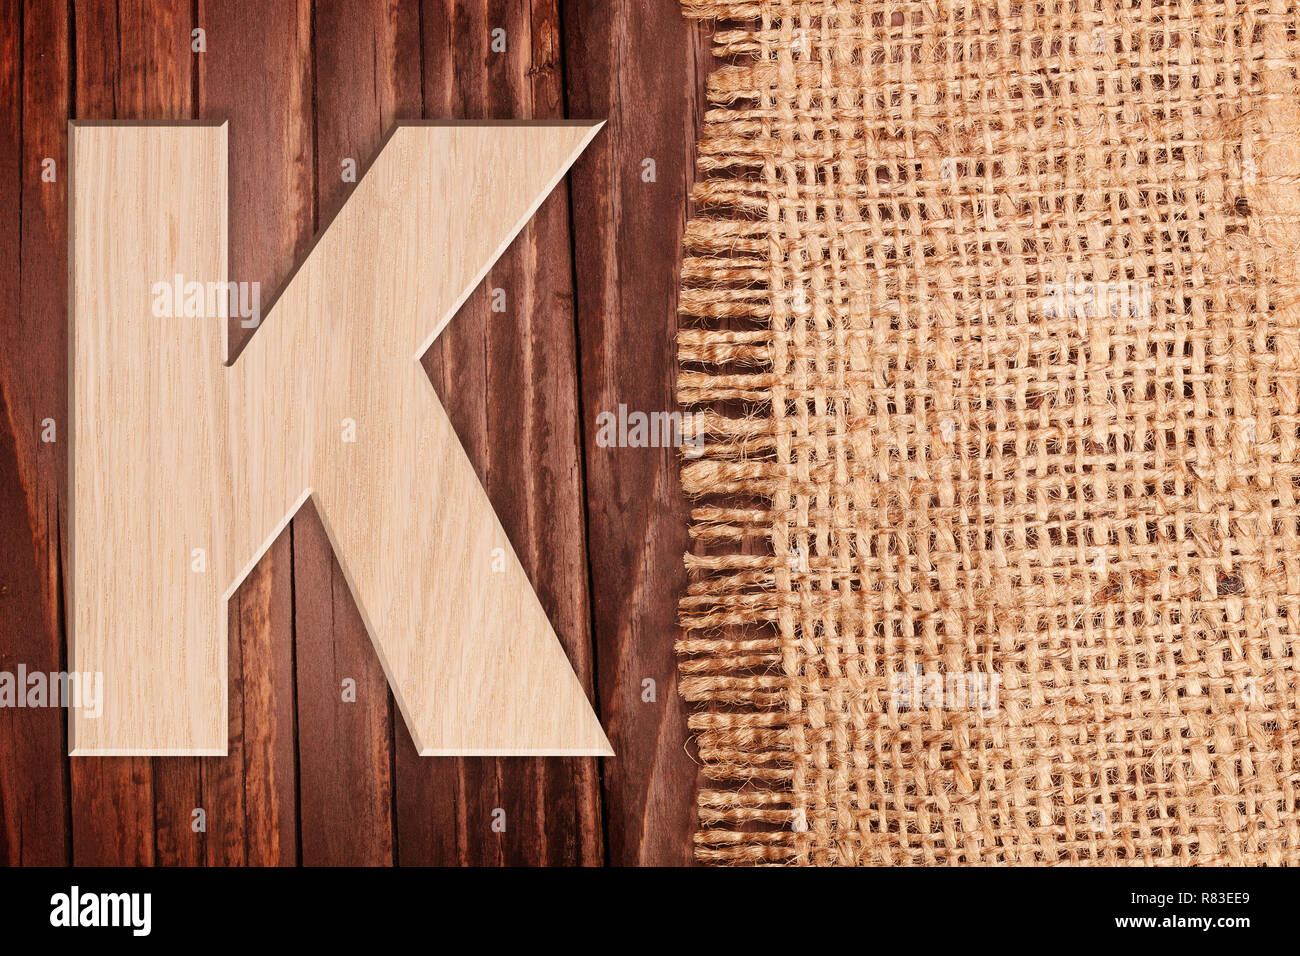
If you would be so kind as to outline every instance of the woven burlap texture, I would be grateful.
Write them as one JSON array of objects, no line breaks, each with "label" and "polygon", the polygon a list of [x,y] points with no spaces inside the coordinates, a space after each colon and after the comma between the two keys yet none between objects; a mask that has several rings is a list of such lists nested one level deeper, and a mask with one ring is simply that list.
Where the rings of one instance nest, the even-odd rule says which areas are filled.
[{"label": "woven burlap texture", "polygon": [[[1286,2],[727,3],[685,0],[687,15],[711,19],[720,65],[711,73],[681,288],[678,395],[704,445],[682,464],[682,484],[694,502],[688,591],[681,603],[680,686],[708,784],[699,795],[698,857],[713,863],[886,864],[1284,864],[1300,858],[1297,628],[1300,624],[1300,183],[1297,7]],[[984,675],[996,694],[925,693],[936,677],[947,692],[957,676]]]}]

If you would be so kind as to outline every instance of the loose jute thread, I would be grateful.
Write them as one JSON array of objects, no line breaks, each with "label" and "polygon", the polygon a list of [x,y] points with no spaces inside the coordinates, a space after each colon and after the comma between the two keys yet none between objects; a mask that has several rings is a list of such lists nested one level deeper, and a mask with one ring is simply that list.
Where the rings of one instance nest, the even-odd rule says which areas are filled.
[{"label": "loose jute thread", "polygon": [[683,2],[689,16],[713,19],[720,67],[712,73],[682,279],[678,392],[702,443],[681,474],[694,503],[688,592],[681,602],[680,685],[709,785],[699,793],[698,857],[713,863],[887,864],[1284,864],[1300,857],[1297,629],[1300,624],[1300,115],[1296,5],[1288,2]]}]

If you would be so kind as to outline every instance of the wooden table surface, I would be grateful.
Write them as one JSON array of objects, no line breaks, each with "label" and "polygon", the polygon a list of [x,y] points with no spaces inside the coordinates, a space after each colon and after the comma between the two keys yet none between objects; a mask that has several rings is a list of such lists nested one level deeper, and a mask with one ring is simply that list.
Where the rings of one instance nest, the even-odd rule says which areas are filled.
[{"label": "wooden table surface", "polygon": [[[612,759],[422,758],[415,753],[318,517],[308,504],[232,599],[230,636],[230,750],[225,758],[68,758],[65,710],[0,708],[0,858],[11,864],[662,864],[690,864],[697,774],[675,685],[675,606],[684,585],[687,516],[674,449],[597,447],[595,417],[604,410],[671,411],[680,246],[709,57],[706,32],[682,19],[676,0],[329,2],[46,3],[0,0],[0,621],[0,671],[63,670],[68,510],[67,449],[60,427],[67,417],[67,121],[71,119],[227,119],[230,123],[230,277],[276,289],[349,193],[340,165],[350,157],[363,169],[392,123],[411,118],[603,118],[609,123],[424,358],[426,369],[618,753]],[[345,704],[338,689],[345,678],[356,679],[357,701]],[[492,288],[506,289],[507,311],[491,311]],[[203,29],[206,52],[190,51],[194,28]],[[190,826],[196,807],[206,811],[205,833]],[[506,52],[490,49],[496,28],[505,30]],[[57,441],[42,441],[45,419],[54,419]],[[656,700],[643,702],[644,680],[656,682]],[[646,158],[655,160],[655,182],[642,180]],[[41,178],[46,158],[54,159],[55,182]],[[491,827],[496,809],[505,810],[505,832]]]}]

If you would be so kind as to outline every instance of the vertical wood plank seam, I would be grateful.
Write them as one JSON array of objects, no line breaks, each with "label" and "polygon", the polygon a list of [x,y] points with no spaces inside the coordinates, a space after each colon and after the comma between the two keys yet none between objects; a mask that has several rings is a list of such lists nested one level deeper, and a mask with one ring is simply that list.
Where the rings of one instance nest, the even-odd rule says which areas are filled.
[{"label": "vertical wood plank seam", "polygon": [[[249,828],[246,823],[249,812],[249,790],[248,785],[249,763],[247,698],[249,690],[248,685],[244,678],[246,663],[243,634],[244,626],[243,600],[242,595],[237,594],[230,599],[234,611],[228,620],[237,622],[235,629],[239,646],[239,657],[240,679],[239,699],[240,713],[239,722],[241,737],[240,756],[240,779],[241,804],[245,817],[244,824],[240,828],[240,841],[242,848],[241,863],[247,867],[250,856]],[[232,658],[228,653],[228,661]]]},{"label": "vertical wood plank seam", "polygon": [[425,120],[429,119],[427,102],[425,98],[426,92],[425,86],[426,80],[424,2],[415,3],[417,35],[419,39],[417,46],[419,65],[419,77],[420,117]]},{"label": "vertical wood plank seam", "polygon": [[[63,545],[65,530],[70,542],[71,516],[63,514],[71,495],[70,479],[73,448],[71,422],[72,369],[71,365],[72,347],[70,331],[66,355],[68,360],[67,377],[67,393],[69,400],[68,420],[65,424],[65,439],[68,443],[67,471],[54,470],[63,477],[63,494],[59,495],[58,514],[57,591],[55,597],[57,608],[58,651],[61,670],[67,671],[68,647],[67,589],[71,582]],[[60,756],[64,803],[64,830],[65,864],[71,866],[75,860],[74,839],[72,769],[69,754],[70,732],[70,716],[65,709],[61,717],[61,747]],[[66,76],[68,99],[68,120],[75,116],[77,108],[76,59],[76,21],[75,0],[67,0],[66,10],[67,22],[66,41],[67,45]],[[68,198],[65,204],[65,214],[70,207],[72,192],[72,168],[69,149],[65,158]],[[66,238],[68,254],[66,282],[69,293],[72,287],[71,235],[69,230]],[[25,4],[20,6],[20,47],[25,38]],[[20,59],[21,82],[25,82],[25,54]],[[66,142],[67,122],[64,126]]]},{"label": "vertical wood plank seam", "polygon": [[[293,678],[293,730],[295,765],[295,779],[294,783],[297,839],[296,864],[300,867],[304,864],[302,805],[302,746],[300,732],[298,651],[299,641],[297,605],[297,575],[298,559],[293,531],[295,520],[291,519],[288,524],[290,531],[289,561],[290,565],[290,588]],[[317,0],[311,0],[309,31],[309,66],[311,74],[311,105],[310,114],[312,150],[310,167],[312,180],[311,191],[311,217],[313,234],[319,234],[320,183],[319,178],[320,157],[319,153],[318,90],[319,65],[317,58]],[[286,284],[292,276],[292,271],[286,278]]]},{"label": "vertical wood plank seam", "polygon": [[400,718],[396,709],[394,695],[390,684],[387,693],[388,745],[390,782],[389,791],[391,861],[390,865],[395,868],[400,865],[398,834],[398,818],[397,787],[398,783],[396,742]]},{"label": "vertical wood plank seam", "polygon": [[[26,82],[25,57],[25,3],[19,3],[18,26],[18,79],[16,88],[18,121],[19,183],[16,191],[18,210],[17,239],[17,303],[21,314],[23,304],[24,197],[26,193],[22,185],[25,173],[23,166],[26,160],[25,87]],[[18,444],[16,423],[9,397],[0,390],[0,406],[3,410],[13,440],[14,462],[18,464],[20,454]],[[24,861],[24,835],[22,827],[22,817],[21,812],[18,816],[17,833],[18,846],[17,859],[20,864]],[[24,488],[23,506],[27,523],[30,529],[31,523],[31,507],[28,503],[28,496]]]},{"label": "vertical wood plank seam", "polygon": [[[568,220],[570,279],[573,298],[572,319],[574,327],[577,446],[582,491],[579,504],[583,529],[584,568],[586,581],[588,630],[590,647],[591,703],[603,726],[608,726],[602,707],[599,680],[600,648],[595,601],[590,514],[587,497],[589,486],[587,450],[585,436],[587,410],[584,404],[580,288],[578,270],[574,179],[569,175],[566,191],[566,209]],[[605,803],[605,760],[597,760],[595,767],[596,806],[599,822],[600,859],[603,866],[610,866],[608,830],[610,822]],[[558,53],[565,118],[572,116],[570,76],[567,52],[568,27],[565,12],[566,5],[562,3],[556,7],[559,30]],[[607,128],[607,136],[613,137],[613,128]]]},{"label": "vertical wood plank seam", "polygon": [[[65,711],[62,723],[61,759],[63,770],[64,795],[65,863],[71,867],[75,859],[73,813],[72,768],[70,754],[70,717]],[[64,522],[60,513],[59,584],[57,599],[59,603],[58,629],[60,665],[66,671],[68,650],[67,589],[71,581],[65,562],[63,544]],[[68,122],[77,115],[77,83],[76,34],[77,26],[75,0],[67,0],[66,11],[68,26],[66,37],[68,45],[66,75],[68,95]],[[65,439],[68,443],[67,470],[64,474],[64,492],[60,501],[61,513],[72,494],[70,482],[73,452],[71,403],[72,395],[72,359],[74,344],[69,329],[66,355],[68,362],[67,370],[68,420],[65,424]],[[66,239],[68,254],[66,282],[69,298],[72,290],[71,232],[69,228]],[[73,193],[73,173],[69,148],[65,162],[67,169],[68,209]],[[67,535],[71,541],[71,516],[67,520]],[[25,4],[21,9],[20,18],[25,14]],[[26,66],[20,57],[20,69]]]},{"label": "vertical wood plank seam", "polygon": [[[292,697],[291,723],[294,763],[293,769],[294,777],[293,789],[294,797],[295,854],[295,865],[301,867],[303,863],[301,776],[301,750],[299,730],[298,650],[296,563],[294,559],[294,523],[291,519],[286,526],[289,534],[289,585],[291,649],[290,653]],[[314,65],[313,61],[313,84],[314,80]]]},{"label": "vertical wood plank seam", "polygon": [[[386,705],[389,793],[389,814],[390,866],[396,868],[399,864],[397,787],[398,781],[396,746],[398,732],[397,723],[398,714],[392,685],[386,681]],[[376,132],[379,143],[376,159],[388,143],[384,127],[387,120],[395,127],[400,120],[395,102],[393,116],[386,120],[384,113],[384,105],[380,82],[381,63],[379,58],[380,36],[371,37],[372,86],[377,124]],[[353,183],[343,196],[340,209],[348,203],[359,182]],[[319,155],[316,164],[319,168]]]},{"label": "vertical wood plank seam", "polygon": [[[71,866],[73,862],[72,837],[72,803],[71,770],[69,752],[69,716],[66,708],[61,708],[61,780],[64,798],[65,865]],[[64,522],[60,507],[57,517],[57,587],[55,597],[57,608],[56,626],[59,637],[58,648],[60,670],[66,673],[68,669],[66,636],[67,630],[66,601],[64,591],[67,581],[64,571],[62,538]]]},{"label": "vertical wood plank seam", "polygon": [[114,0],[114,17],[116,52],[115,70],[112,80],[112,112],[114,117],[118,116],[120,112],[119,91],[121,82],[122,58],[122,38],[120,0]]},{"label": "vertical wood plank seam", "polygon": [[[193,49],[193,33],[191,32],[190,68],[191,72],[191,117],[198,120],[200,113],[200,79],[199,60]],[[197,28],[202,28],[200,21],[200,0],[191,0],[191,31]]]}]

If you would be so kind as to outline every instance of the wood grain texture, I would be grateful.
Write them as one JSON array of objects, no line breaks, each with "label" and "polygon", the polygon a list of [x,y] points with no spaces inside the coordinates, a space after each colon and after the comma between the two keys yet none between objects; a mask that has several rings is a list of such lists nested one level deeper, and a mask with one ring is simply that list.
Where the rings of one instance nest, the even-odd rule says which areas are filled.
[{"label": "wood grain texture", "polygon": [[[192,118],[194,93],[190,37],[194,24],[189,7],[97,1],[74,4],[69,12],[67,69],[71,79],[70,116],[128,120]],[[159,828],[174,841],[179,832],[172,822],[202,805],[199,764],[196,758],[159,761],[141,756],[70,762],[73,861],[84,865],[124,865],[195,861],[202,842],[197,834],[183,853],[177,844],[159,840]],[[59,479],[65,504],[62,515],[64,529],[72,527],[66,473]],[[70,578],[65,569],[72,549],[69,541],[63,551],[65,603],[70,602]],[[65,282],[61,305],[65,329],[68,294],[66,262],[62,263]],[[61,122],[59,136],[66,149],[68,124]],[[67,360],[62,373],[66,394]],[[63,235],[67,239],[67,211]]]},{"label": "wood grain texture", "polygon": [[[585,225],[574,237],[586,449],[590,556],[601,714],[618,756],[605,765],[603,779],[611,864],[687,865],[693,861],[689,833],[693,824],[697,771],[686,749],[686,716],[675,686],[677,670],[670,639],[676,629],[676,608],[664,596],[684,592],[687,508],[677,480],[678,449],[597,447],[595,417],[623,405],[644,412],[675,409],[675,318],[681,242],[694,161],[695,125],[707,60],[694,28],[688,27],[674,4],[566,4],[567,97],[570,114],[608,116],[608,132],[575,166],[573,219]],[[655,681],[655,701],[643,701],[643,681]],[[655,161],[655,181],[642,180],[645,159]]]},{"label": "wood grain texture", "polygon": [[[0,184],[0,202],[26,196],[21,235],[32,236],[41,186],[33,155],[66,148],[67,118],[199,118],[230,122],[230,277],[277,289],[352,188],[337,177],[342,155],[369,163],[392,118],[607,118],[610,124],[564,186],[545,203],[424,358],[430,378],[583,684],[616,729],[617,758],[419,758],[393,705],[315,511],[304,509],[259,563],[229,605],[229,757],[45,759],[64,747],[60,714],[0,712],[0,827],[12,862],[69,854],[80,863],[689,863],[695,783],[675,691],[672,646],[686,522],[674,515],[678,465],[673,451],[595,448],[593,417],[618,397],[646,410],[671,408],[677,262],[705,58],[701,39],[670,0],[532,0],[310,3],[199,0],[193,7],[80,1],[65,10],[29,3],[22,46],[0,43],[6,81],[27,91],[23,108],[9,113],[24,159],[1,156],[23,179]],[[29,379],[2,382],[5,401],[43,391],[65,406],[66,209],[60,200],[50,222],[52,274],[35,273],[35,246],[0,246],[0,301],[50,304],[0,316],[0,333],[27,350],[9,365]],[[0,543],[0,624],[19,606],[55,624],[44,640],[57,651],[62,642],[57,536],[14,550]],[[62,444],[35,449],[50,458],[48,486],[8,469],[0,440],[0,500],[7,518],[30,514],[26,502],[66,494]],[[335,669],[360,678],[368,662],[377,692],[353,705],[337,704]],[[639,162],[648,154],[659,159],[657,206],[640,204]],[[38,660],[17,638],[3,637],[0,661]],[[197,23],[206,30],[207,53],[190,55],[188,31]],[[660,677],[657,703],[640,703],[640,679]],[[207,833],[186,829],[195,806],[207,808]],[[507,291],[507,312],[491,311],[492,288]],[[61,811],[54,796],[70,776],[70,804]],[[507,31],[503,54],[489,47],[494,27]],[[315,738],[299,718],[308,714],[329,732]],[[25,363],[40,347],[54,350],[53,362]],[[507,812],[504,834],[489,827],[497,808]],[[234,320],[236,349],[251,334]],[[325,749],[327,735],[347,743],[343,751]],[[35,562],[42,547],[51,555],[45,572]],[[66,535],[66,511],[50,516]]]},{"label": "wood grain texture", "polygon": [[[587,583],[567,184],[556,189],[424,358],[427,370],[573,664],[591,694],[592,648]],[[597,762],[589,758],[464,758],[447,768],[420,761],[403,733],[395,747],[399,773],[396,797],[401,862],[431,864],[594,864],[603,859]],[[485,3],[469,0],[422,6],[423,100],[428,117],[466,119],[550,119],[563,117],[558,10],[554,3]],[[506,51],[495,54],[490,47],[492,28],[505,30]],[[497,809],[506,813],[507,832],[498,834],[490,826]],[[505,293],[504,312],[492,311],[493,289]]]},{"label": "wood grain texture", "polygon": [[218,357],[224,352],[225,324],[185,314],[181,301],[171,316],[150,315],[158,282],[223,282],[227,272],[225,127],[78,125],[70,132],[72,425],[71,477],[73,493],[69,667],[75,674],[103,674],[102,714],[80,706],[71,713],[70,746],[73,756],[224,754],[226,747],[226,629],[224,587],[234,579],[228,534],[220,526],[235,506],[227,472],[240,466],[227,446],[225,378]]},{"label": "wood grain texture", "polygon": [[599,123],[399,125],[235,363],[223,368],[226,339],[226,126],[92,125],[73,128],[74,594],[70,662],[74,673],[103,675],[102,701],[72,709],[73,755],[225,753],[226,600],[306,499],[315,503],[414,741],[423,756],[463,753],[608,754],[608,742],[417,359],[599,128]]},{"label": "wood grain texture", "polygon": [[[207,32],[208,52],[197,59],[199,118],[227,121],[230,144],[228,192],[231,277],[277,290],[306,252],[317,230],[314,214],[313,81],[311,4],[306,0],[268,5],[252,0],[226,0],[199,4],[199,18]],[[297,710],[294,547],[290,527],[279,536],[236,593],[230,608],[229,671],[230,726],[228,758],[202,758],[205,806],[208,810],[207,861],[288,866],[300,860],[300,829],[313,836],[322,832],[317,822],[300,828],[300,814],[336,775],[330,767],[321,777],[307,776],[300,802]],[[237,353],[253,333],[234,316],[228,324],[232,351]],[[247,63],[276,60],[286,65],[251,81]],[[357,740],[355,747],[373,755],[369,741]],[[371,653],[368,660],[378,672],[378,662]]]},{"label": "wood grain texture", "polygon": [[[57,14],[40,26],[20,2],[8,2],[0,13],[0,57],[15,67],[0,74],[0,265],[5,270],[0,292],[0,446],[0,636],[0,668],[12,673],[20,663],[35,671],[61,668],[59,574],[61,532],[58,470],[63,461],[63,443],[43,441],[44,421],[64,422],[66,403],[60,380],[64,366],[64,333],[59,329],[65,285],[65,188],[62,174],[53,182],[42,181],[42,162],[49,157],[60,174],[66,168],[61,128],[68,102],[66,18]],[[68,805],[67,767],[53,753],[63,749],[64,721],[57,711],[0,710],[0,808],[0,860],[15,864],[65,863],[70,847],[65,828]],[[54,54],[45,56],[31,43],[47,29],[53,38]],[[50,104],[46,113],[37,104]]]},{"label": "wood grain texture", "polygon": [[[301,809],[305,864],[314,865],[337,863],[392,864],[396,851],[394,811],[394,738],[402,724],[381,668],[315,509],[306,507],[293,519],[295,590],[329,595],[328,600],[298,605],[298,699],[302,724],[322,730],[300,739]],[[316,122],[314,126],[314,169],[316,222],[328,223],[355,187],[342,176],[345,160],[362,167],[377,153],[385,134],[397,119],[420,118],[419,8],[415,4],[344,1],[315,7],[312,22],[312,63]],[[344,677],[357,681],[357,701],[344,704],[336,690]]]}]

